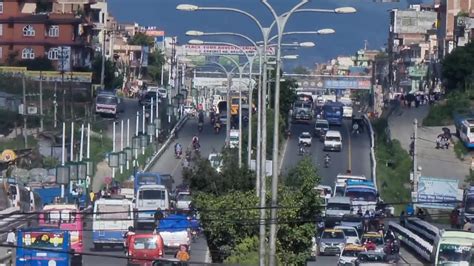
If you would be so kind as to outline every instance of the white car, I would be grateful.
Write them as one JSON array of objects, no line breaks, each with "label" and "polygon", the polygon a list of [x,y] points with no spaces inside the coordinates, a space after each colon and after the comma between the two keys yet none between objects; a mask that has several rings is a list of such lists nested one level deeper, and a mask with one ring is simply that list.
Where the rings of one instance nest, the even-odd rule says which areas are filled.
[{"label": "white car", "polygon": [[210,153],[208,159],[209,160],[212,167],[219,173],[222,171],[222,155],[218,153]]},{"label": "white car", "polygon": [[157,92],[158,92],[160,98],[167,98],[167,89],[165,88],[158,88]]},{"label": "white car", "polygon": [[346,237],[346,243],[348,244],[352,244],[356,245],[360,244],[360,240],[359,235],[357,231],[354,227],[348,226],[335,226],[335,229],[339,229],[343,231]]},{"label": "white car", "polygon": [[329,151],[327,150],[336,151],[341,151],[342,149],[342,137],[339,131],[332,130],[328,130],[330,131],[327,131],[324,139],[324,151]]},{"label": "white car", "polygon": [[298,143],[300,144],[304,144],[306,146],[311,146],[312,138],[311,134],[308,132],[302,132],[300,136],[299,137]]},{"label": "white car", "polygon": [[344,105],[343,108],[343,117],[346,118],[352,118],[353,112],[353,108],[350,106],[348,106]]},{"label": "white car", "polygon": [[182,210],[189,210],[189,205],[190,205],[192,200],[191,193],[188,191],[182,191],[184,192],[179,192],[176,197],[176,208]]}]

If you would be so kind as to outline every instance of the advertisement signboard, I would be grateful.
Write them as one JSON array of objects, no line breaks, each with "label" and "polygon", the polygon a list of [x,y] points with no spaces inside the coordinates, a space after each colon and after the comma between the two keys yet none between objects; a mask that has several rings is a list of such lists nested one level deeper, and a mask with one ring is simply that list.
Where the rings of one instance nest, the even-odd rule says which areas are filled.
[{"label": "advertisement signboard", "polygon": [[416,206],[422,208],[450,209],[456,208],[456,202],[458,199],[459,190],[458,187],[458,180],[420,176],[418,183],[417,202]]},{"label": "advertisement signboard", "polygon": [[13,76],[20,77],[24,74],[28,78],[38,81],[41,79],[44,81],[69,82],[92,83],[92,72],[66,72],[62,73],[59,71],[30,71],[25,67],[0,67],[0,73],[4,73]]},{"label": "advertisement signboard", "polygon": [[[188,44],[184,46],[185,50],[185,53],[189,53],[205,55],[218,55],[223,54],[227,55],[231,54],[238,55],[244,55],[242,50],[251,55],[255,54],[256,48],[253,46],[240,46],[240,48],[232,46],[226,45],[205,45],[207,44],[199,45]],[[267,55],[275,55],[275,47],[268,47],[267,50]]]},{"label": "advertisement signboard", "polygon": [[324,81],[324,87],[328,89],[363,89],[367,90],[371,88],[371,81],[367,79],[358,79],[354,78],[338,79],[326,78]]}]

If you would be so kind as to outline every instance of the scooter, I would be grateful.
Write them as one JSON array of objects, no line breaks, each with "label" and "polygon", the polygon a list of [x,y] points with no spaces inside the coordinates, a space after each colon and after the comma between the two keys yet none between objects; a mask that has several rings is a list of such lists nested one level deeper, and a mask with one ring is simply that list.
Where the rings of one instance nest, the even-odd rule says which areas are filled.
[{"label": "scooter", "polygon": [[325,158],[325,162],[324,167],[327,168],[328,168],[330,163],[330,159],[329,158]]},{"label": "scooter", "polygon": [[216,123],[214,127],[215,134],[219,134],[220,130],[220,124],[218,124]]},{"label": "scooter", "polygon": [[176,159],[180,159],[182,155],[182,151],[180,150],[176,150],[175,153]]}]

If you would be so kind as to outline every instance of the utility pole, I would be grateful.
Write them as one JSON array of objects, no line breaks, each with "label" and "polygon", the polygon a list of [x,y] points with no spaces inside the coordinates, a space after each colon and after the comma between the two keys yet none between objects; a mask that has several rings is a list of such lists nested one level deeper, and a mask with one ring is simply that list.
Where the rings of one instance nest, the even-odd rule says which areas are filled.
[{"label": "utility pole", "polygon": [[105,70],[105,49],[106,35],[107,33],[105,29],[103,31],[103,40],[101,60],[101,82],[100,80],[101,89],[104,89]]},{"label": "utility pole", "polygon": [[23,98],[23,132],[25,148],[28,148],[27,133],[27,112],[26,93],[26,84],[25,77],[23,74],[22,79]]},{"label": "utility pole", "polygon": [[417,144],[416,139],[417,141],[417,134],[418,122],[416,118],[415,118],[413,122],[413,136],[412,143],[413,161],[413,176],[414,188],[414,192],[417,192],[418,186],[418,174],[417,155],[417,150],[416,148]]},{"label": "utility pole", "polygon": [[40,131],[43,132],[44,128],[44,122],[43,105],[43,95],[42,78],[42,73],[40,70],[40,79],[39,90],[40,96],[39,94],[40,100]]},{"label": "utility pole", "polygon": [[54,94],[53,98],[54,97],[53,104],[54,106],[53,105],[54,111],[54,128],[57,128],[57,105],[58,107],[57,100],[57,83],[55,80],[54,85]]}]

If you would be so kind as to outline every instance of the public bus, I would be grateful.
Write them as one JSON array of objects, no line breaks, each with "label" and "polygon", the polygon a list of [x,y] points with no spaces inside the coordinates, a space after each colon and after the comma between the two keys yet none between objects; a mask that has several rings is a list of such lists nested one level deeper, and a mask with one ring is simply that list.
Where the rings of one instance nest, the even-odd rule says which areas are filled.
[{"label": "public bus", "polygon": [[71,249],[73,250],[74,254],[73,261],[82,261],[82,252],[84,251],[83,236],[83,232],[84,228],[83,223],[83,218],[82,214],[76,205],[70,204],[53,204],[44,206],[43,211],[39,215],[39,225],[42,227],[53,227],[70,232]]},{"label": "public bus", "polygon": [[441,265],[474,265],[474,232],[467,231],[453,230],[442,231],[438,240],[434,246],[435,250],[431,253],[435,255],[434,260],[436,266]]},{"label": "public bus", "polygon": [[129,227],[134,226],[133,205],[131,201],[124,198],[120,199],[116,198],[102,198],[95,201],[93,212],[93,225],[92,223],[94,250],[100,250],[104,245],[108,245],[112,247],[117,246],[123,246],[124,242],[123,236],[127,232]]},{"label": "public bus", "polygon": [[323,114],[323,118],[327,120],[328,121],[330,125],[338,125],[338,126],[342,125],[343,117],[343,104],[338,102],[329,102],[325,103],[322,109]]},{"label": "public bus", "polygon": [[71,245],[70,240],[70,234],[67,230],[63,230],[51,228],[39,228],[35,229],[20,229],[17,234],[16,261],[15,265],[20,266],[29,266],[33,265],[42,266],[48,266],[52,265],[59,266],[82,265],[82,263],[77,262],[71,258],[71,254],[69,253]]}]

